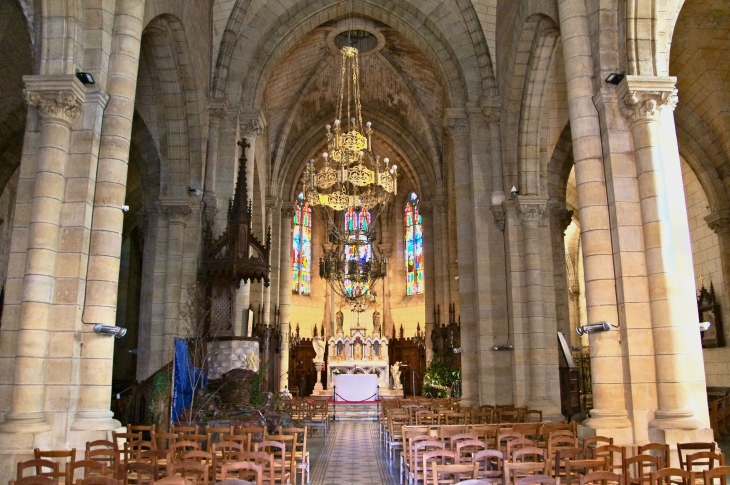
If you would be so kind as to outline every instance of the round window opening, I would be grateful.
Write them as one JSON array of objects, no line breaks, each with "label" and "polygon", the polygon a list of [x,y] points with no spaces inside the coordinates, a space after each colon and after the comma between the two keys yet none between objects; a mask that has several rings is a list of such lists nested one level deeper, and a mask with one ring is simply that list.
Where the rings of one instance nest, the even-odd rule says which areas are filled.
[{"label": "round window opening", "polygon": [[344,31],[335,36],[334,43],[338,49],[340,49],[345,46],[351,46],[357,48],[360,53],[365,53],[374,49],[378,46],[378,38],[373,34],[364,30],[354,30],[350,31]]}]

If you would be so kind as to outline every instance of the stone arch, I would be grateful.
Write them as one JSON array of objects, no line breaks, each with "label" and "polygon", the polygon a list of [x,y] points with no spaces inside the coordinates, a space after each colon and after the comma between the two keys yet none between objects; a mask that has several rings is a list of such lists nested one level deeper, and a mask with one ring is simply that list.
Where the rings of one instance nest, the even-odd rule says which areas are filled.
[{"label": "stone arch", "polygon": [[[297,14],[291,17],[279,17],[270,11],[261,12],[246,2],[241,2],[240,8],[248,8],[245,13],[240,10],[233,13],[229,22],[229,26],[242,22],[241,18],[256,14],[258,21],[266,17],[268,29],[257,25],[256,30],[245,28],[237,35],[231,28],[224,37],[219,56],[214,89],[217,97],[227,93],[228,99],[237,102],[240,97],[243,106],[257,106],[260,102],[266,79],[278,61],[296,41],[311,30],[311,17],[316,14],[321,23],[341,17],[345,13],[341,6],[325,4],[324,0],[308,0],[297,7]],[[490,60],[483,60],[488,53],[482,33],[479,44],[484,44],[482,58],[477,62],[478,55],[474,50],[471,43],[465,43],[457,48],[450,46],[442,32],[447,25],[451,29],[460,22],[451,15],[446,15],[435,24],[403,0],[388,10],[380,6],[355,3],[355,15],[363,15],[390,25],[392,15],[404,20],[396,25],[404,30],[404,34],[420,48],[438,70],[444,85],[448,87],[449,105],[460,106],[467,98],[476,101],[484,91],[484,83],[496,94]],[[235,50],[235,45],[242,40],[256,43],[256,49]],[[489,73],[480,73],[479,61],[489,68]],[[238,71],[233,67],[250,65],[248,72]],[[243,96],[237,91],[238,87],[246,79]],[[240,52],[245,56],[237,58],[233,55]],[[255,53],[256,57],[248,56],[248,52]],[[410,26],[419,25],[418,29]],[[230,59],[230,64],[223,61]]]},{"label": "stone arch", "polygon": [[572,137],[570,124],[567,124],[564,128],[558,141],[555,146],[547,168],[548,190],[547,194],[551,199],[564,204],[567,202],[567,198],[566,189],[569,176],[574,165],[572,145]]},{"label": "stone arch", "polygon": [[162,164],[160,180],[160,194],[164,196],[185,196],[187,187],[193,184],[201,185],[202,181],[201,132],[199,114],[200,110],[194,76],[189,56],[189,50],[181,22],[173,16],[166,14],[157,17],[150,22],[143,33],[142,50],[147,60],[153,64],[154,70],[150,69],[157,105],[157,122]]},{"label": "stone arch", "polygon": [[[538,67],[550,62],[558,40],[557,24],[550,16],[540,13],[528,15],[524,12],[521,27],[515,32],[511,51],[509,55],[513,60],[510,74],[506,76],[502,90],[506,93],[505,112],[503,123],[503,145],[502,150],[505,182],[506,186],[516,185],[522,194],[532,193],[536,194],[539,187],[539,164],[531,167],[529,163],[523,164],[522,159],[526,158],[530,161],[539,161],[539,153],[531,154],[527,158],[528,142],[533,143],[536,150],[539,146],[539,126],[542,91],[547,80],[546,76],[539,76]],[[538,103],[523,113],[522,102]],[[526,188],[521,186],[525,177]],[[527,114],[527,121],[522,119]],[[529,132],[533,137],[527,136]]]},{"label": "stone arch", "polygon": [[[669,68],[669,52],[674,28],[684,0],[626,0],[626,39],[627,71],[629,75],[656,76],[667,76]],[[647,26],[650,33],[646,35]]]},{"label": "stone arch", "polygon": [[519,188],[521,193],[528,195],[538,195],[545,192],[547,188],[544,179],[543,163],[545,147],[543,145],[542,129],[545,124],[544,115],[544,102],[550,69],[556,49],[559,45],[559,39],[557,27],[546,17],[541,17],[536,24],[529,58],[527,63],[522,94],[520,124],[518,138],[519,154]]}]

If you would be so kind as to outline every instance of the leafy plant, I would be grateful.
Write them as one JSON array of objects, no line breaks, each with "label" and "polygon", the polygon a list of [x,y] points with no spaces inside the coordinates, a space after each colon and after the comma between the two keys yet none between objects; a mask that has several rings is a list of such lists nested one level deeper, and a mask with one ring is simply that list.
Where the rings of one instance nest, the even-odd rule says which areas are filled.
[{"label": "leafy plant", "polygon": [[263,382],[269,367],[269,363],[267,362],[266,366],[260,369],[254,376],[251,382],[250,401],[252,408],[259,408],[264,405],[265,401],[265,397],[261,390],[261,386]]},{"label": "leafy plant", "polygon": [[445,359],[442,353],[436,352],[433,359],[428,366],[424,374],[423,385],[423,394],[441,398],[448,397],[454,383],[461,380],[461,370],[453,368],[450,359]]}]

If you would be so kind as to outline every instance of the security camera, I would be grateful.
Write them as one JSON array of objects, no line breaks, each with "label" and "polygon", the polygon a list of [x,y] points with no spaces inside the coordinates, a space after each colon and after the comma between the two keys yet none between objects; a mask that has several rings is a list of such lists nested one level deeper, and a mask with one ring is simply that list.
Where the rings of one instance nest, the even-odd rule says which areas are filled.
[{"label": "security camera", "polygon": [[510,191],[511,196],[514,197],[518,195],[519,195],[519,190],[515,187],[517,186],[512,186],[511,190]]},{"label": "security camera", "polygon": [[700,331],[708,331],[711,326],[711,322],[710,322],[704,321],[706,322],[700,322],[699,325]]},{"label": "security camera", "polygon": [[130,208],[128,205],[123,205],[122,204],[121,209],[123,212],[128,212]]},{"label": "security camera", "polygon": [[203,194],[203,193],[204,192],[199,189],[191,187],[188,187],[188,193],[191,195],[199,196]]},{"label": "security camera", "polygon": [[596,332],[602,332],[611,330],[611,325],[607,322],[599,322],[597,323],[591,324],[578,327],[576,330],[579,336]]},{"label": "security camera", "polygon": [[495,351],[510,351],[514,349],[513,345],[508,343],[504,344],[496,345],[491,348]]},{"label": "security camera", "polygon": [[94,326],[94,333],[113,336],[117,338],[120,338],[127,334],[127,329],[122,327],[103,325],[99,324]]}]

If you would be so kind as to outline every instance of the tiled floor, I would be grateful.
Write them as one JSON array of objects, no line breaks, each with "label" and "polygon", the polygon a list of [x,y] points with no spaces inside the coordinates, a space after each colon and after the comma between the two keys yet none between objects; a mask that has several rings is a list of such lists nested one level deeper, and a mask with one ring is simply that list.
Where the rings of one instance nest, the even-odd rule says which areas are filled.
[{"label": "tiled floor", "polygon": [[311,459],[311,485],[398,485],[397,464],[390,465],[386,455],[381,447],[377,423],[361,421],[340,421],[332,424],[326,439],[314,437],[307,441]]}]

